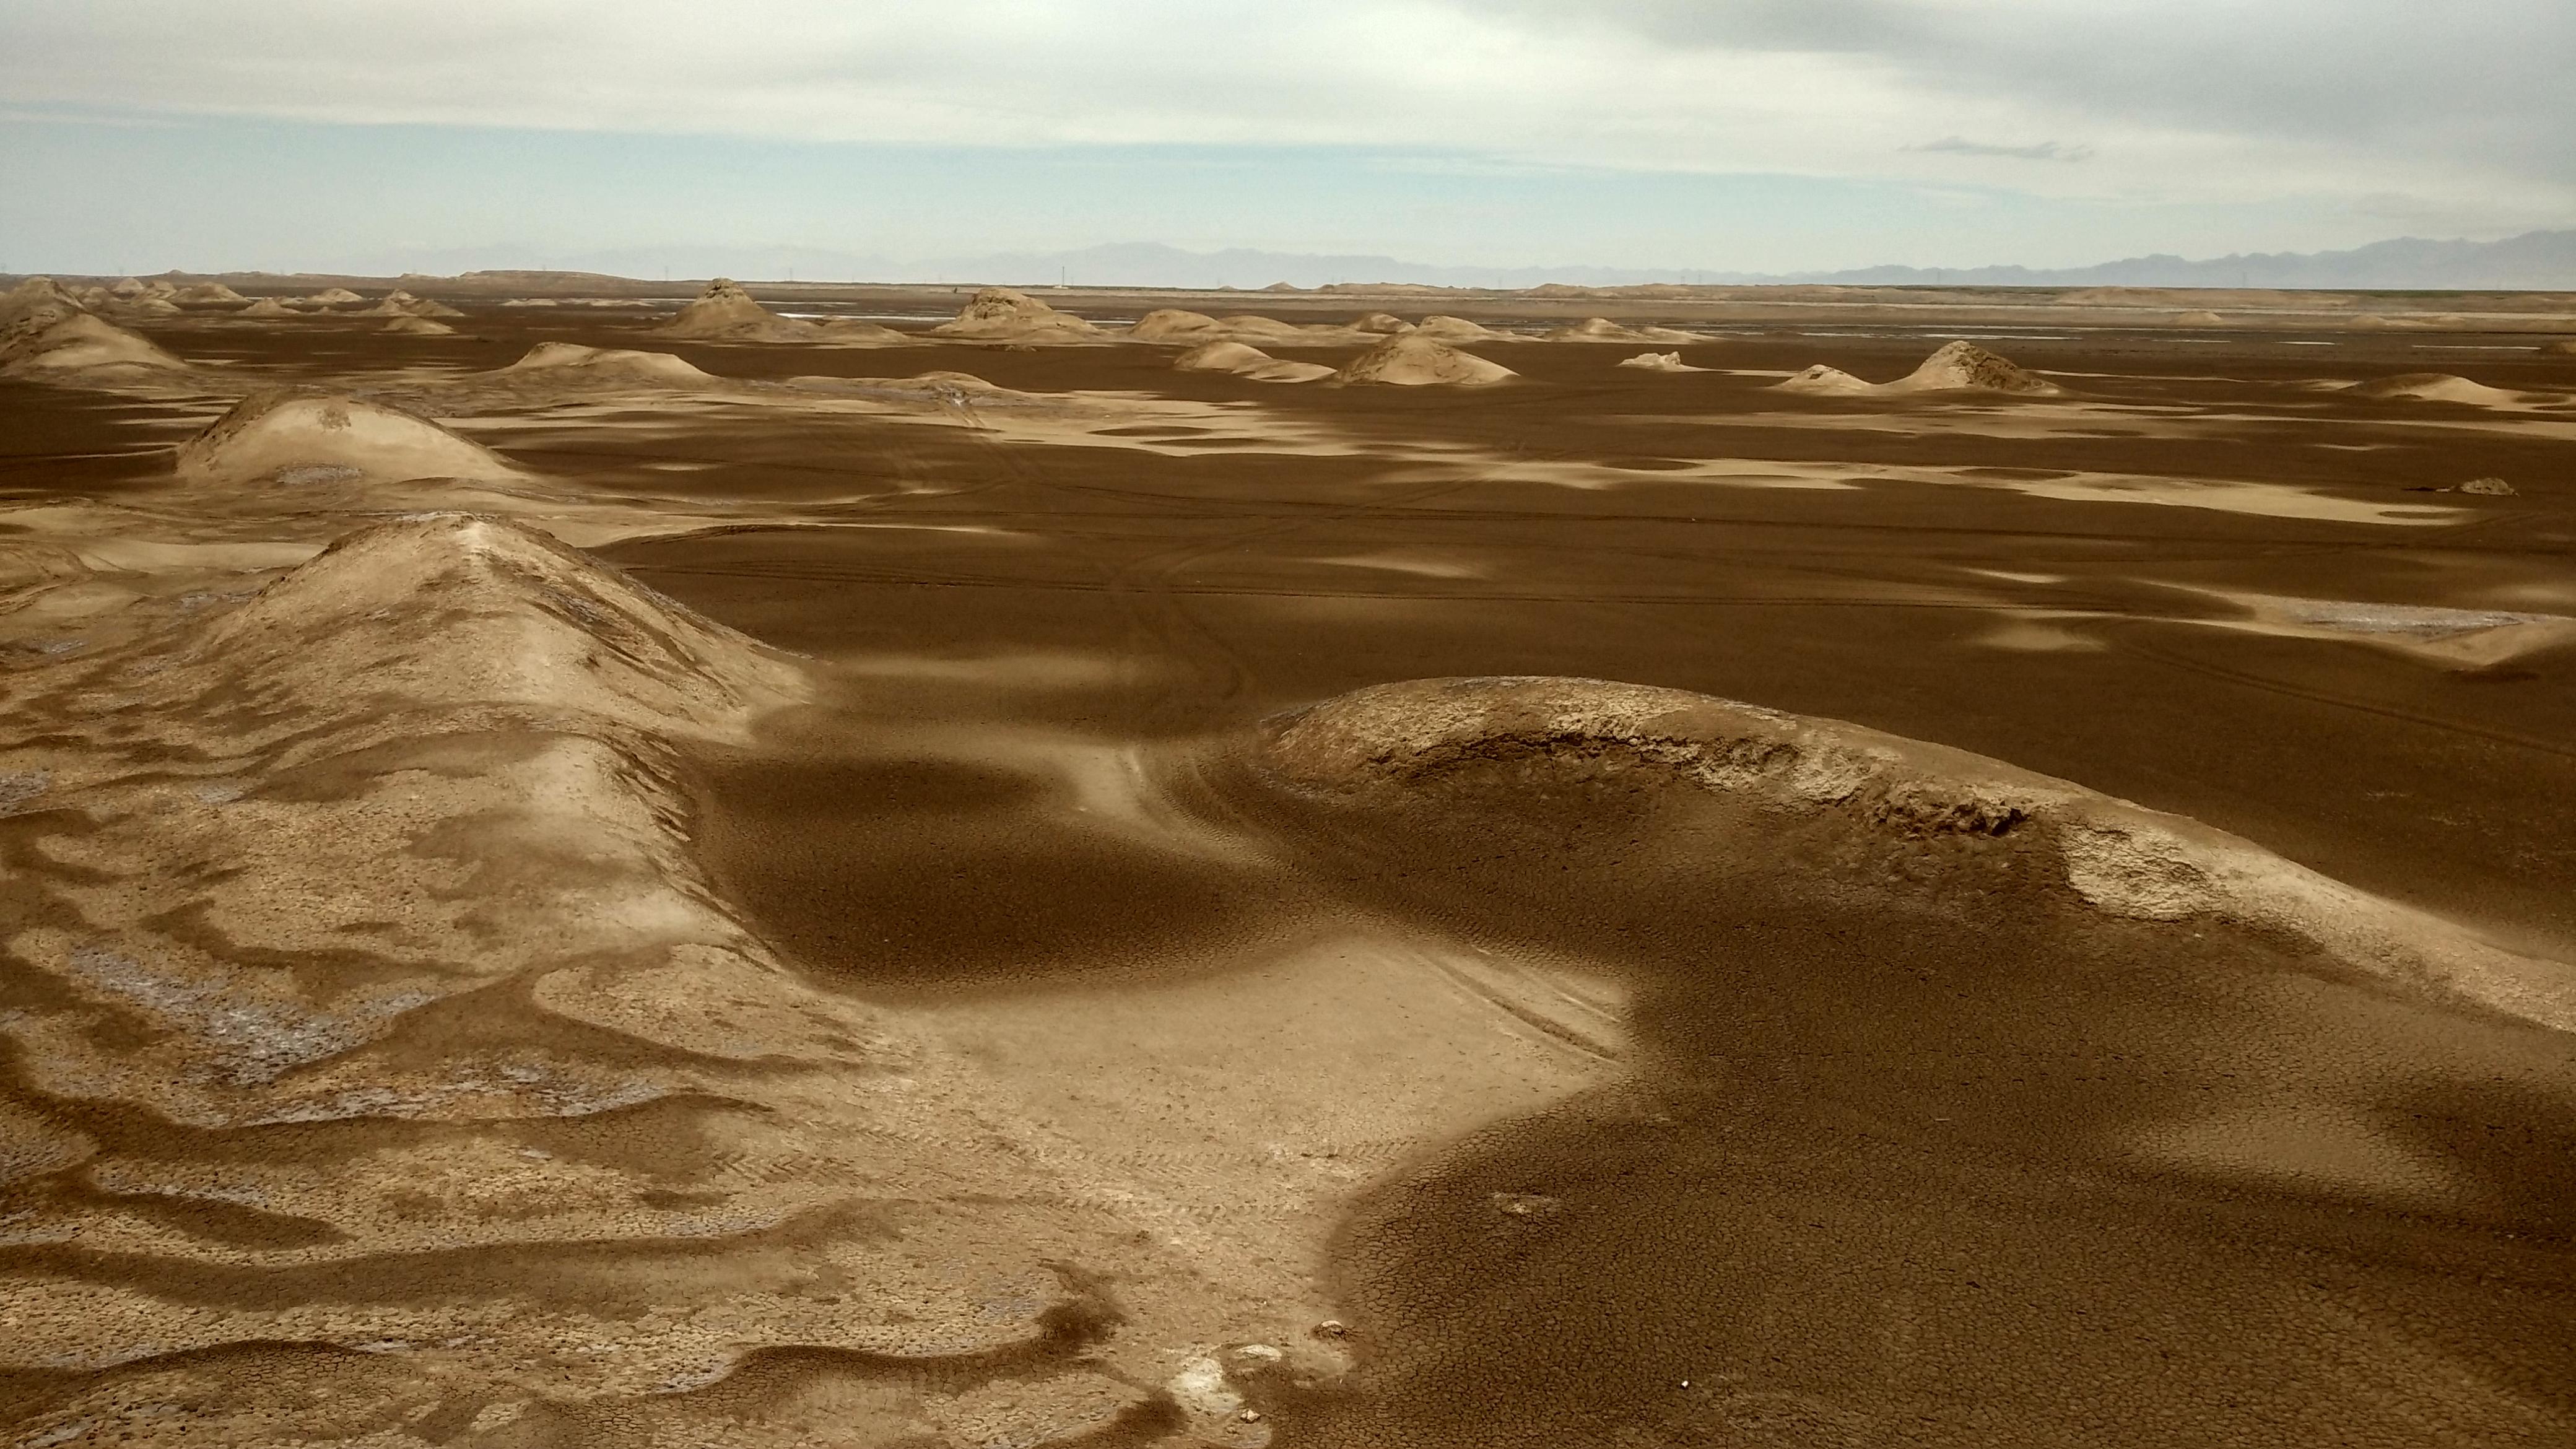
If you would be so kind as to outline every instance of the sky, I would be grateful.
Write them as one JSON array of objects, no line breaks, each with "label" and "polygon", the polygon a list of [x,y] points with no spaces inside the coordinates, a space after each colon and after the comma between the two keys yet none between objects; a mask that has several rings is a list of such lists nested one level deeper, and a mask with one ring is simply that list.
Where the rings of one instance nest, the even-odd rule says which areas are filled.
[{"label": "sky", "polygon": [[0,271],[398,270],[594,264],[696,276],[801,254],[827,267],[1152,241],[1188,248],[1379,254],[1457,264],[1801,272],[1880,264],[2069,266],[2140,254],[2333,249],[2400,235],[2485,238],[2576,224],[2576,0],[1276,0],[114,0],[0,0]]}]

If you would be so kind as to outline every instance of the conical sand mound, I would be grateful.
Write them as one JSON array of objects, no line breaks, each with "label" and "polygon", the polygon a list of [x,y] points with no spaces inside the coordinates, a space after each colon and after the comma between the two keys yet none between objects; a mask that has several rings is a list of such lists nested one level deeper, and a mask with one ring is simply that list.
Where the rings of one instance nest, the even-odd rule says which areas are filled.
[{"label": "conical sand mound", "polygon": [[1041,300],[1011,288],[993,287],[977,292],[954,320],[929,329],[933,335],[966,339],[1041,342],[1068,342],[1097,340],[1101,331],[1087,320],[1059,311]]},{"label": "conical sand mound", "polygon": [[408,708],[507,705],[614,721],[637,730],[724,734],[743,709],[784,698],[795,689],[794,671],[749,640],[643,589],[537,529],[471,514],[439,514],[382,524],[348,536],[211,624],[198,651],[244,688],[290,696],[318,716],[362,711],[369,699],[399,700]]},{"label": "conical sand mound", "polygon": [[0,296],[0,373],[23,376],[57,376],[174,373],[186,370],[186,364],[153,343],[88,312],[47,278],[34,278]]},{"label": "conical sand mound", "polygon": [[1965,341],[1953,341],[1936,350],[1910,375],[1886,386],[1891,391],[1936,391],[1959,390],[1993,391],[2035,396],[2060,395],[2064,390],[1992,352]]},{"label": "conical sand mound", "polygon": [[1127,334],[1133,340],[1146,342],[1193,339],[1219,331],[1217,320],[1210,315],[1183,309],[1164,308],[1147,312],[1132,325]]},{"label": "conical sand mound", "polygon": [[419,316],[404,316],[390,319],[379,330],[388,334],[427,336],[449,336],[455,334],[455,329],[442,322]]},{"label": "conical sand mound", "polygon": [[1546,334],[1543,340],[1554,342],[1671,343],[1692,343],[1706,340],[1689,333],[1662,327],[1636,327],[1618,323],[1602,317],[1591,317],[1579,323],[1556,329]]},{"label": "conical sand mound", "polygon": [[2370,380],[2355,384],[2344,390],[2353,395],[2373,399],[2454,403],[2487,407],[2516,405],[2521,401],[2521,394],[2477,383],[2457,375],[2433,373],[2417,373]]},{"label": "conical sand mound", "polygon": [[293,317],[301,315],[276,298],[260,298],[239,311],[236,315],[244,317],[272,318]]},{"label": "conical sand mound", "polygon": [[330,306],[359,303],[365,299],[359,294],[345,288],[333,287],[315,293],[306,300],[316,304]]},{"label": "conical sand mound", "polygon": [[1304,382],[1332,376],[1335,369],[1319,364],[1282,361],[1246,344],[1232,341],[1218,341],[1204,344],[1181,354],[1173,363],[1175,370],[1224,372],[1261,381]]},{"label": "conical sand mound", "polygon": [[699,385],[715,383],[716,378],[673,354],[635,350],[594,348],[566,342],[539,343],[520,359],[496,371],[498,375],[540,375],[563,379],[594,379],[625,383],[646,382],[661,385]]},{"label": "conical sand mound", "polygon": [[737,283],[724,277],[712,280],[698,298],[653,331],[662,336],[711,341],[797,341],[810,339],[816,330],[810,322],[782,317],[765,308]]},{"label": "conical sand mound", "polygon": [[1427,386],[1481,385],[1503,382],[1518,376],[1507,368],[1459,350],[1417,331],[1387,338],[1344,367],[1337,376],[1345,383]]},{"label": "conical sand mound", "polygon": [[287,391],[259,394],[247,399],[178,450],[176,467],[179,477],[193,482],[314,484],[440,477],[507,480],[525,475],[496,454],[426,418],[382,404],[333,395]]},{"label": "conical sand mound", "polygon": [[1394,335],[1415,331],[1415,325],[1393,315],[1382,312],[1372,312],[1363,315],[1350,324],[1352,331],[1383,335]]},{"label": "conical sand mound", "polygon": [[2063,395],[2064,390],[1994,353],[1964,341],[1953,341],[1939,348],[1908,376],[1885,384],[1872,384],[1851,374],[1820,364],[1775,385],[1783,390],[1825,396],[1896,395],[1926,392],[1978,391],[2037,397]]},{"label": "conical sand mound", "polygon": [[176,289],[169,294],[172,301],[182,306],[230,306],[243,303],[249,300],[227,285],[215,282],[207,282]]}]

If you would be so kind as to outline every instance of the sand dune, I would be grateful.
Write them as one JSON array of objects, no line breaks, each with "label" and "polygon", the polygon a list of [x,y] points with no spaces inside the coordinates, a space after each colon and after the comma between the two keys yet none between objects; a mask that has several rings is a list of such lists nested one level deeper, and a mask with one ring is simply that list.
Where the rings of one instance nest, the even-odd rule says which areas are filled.
[{"label": "sand dune", "polygon": [[2221,314],[2206,310],[2196,310],[2179,313],[2174,320],[2179,325],[2188,326],[2211,327],[2224,325],[2226,319]]},{"label": "sand dune", "polygon": [[928,329],[931,336],[963,339],[1037,343],[1063,343],[1099,340],[1101,330],[1086,320],[1057,310],[1043,301],[1011,288],[993,287],[978,291],[953,320]]},{"label": "sand dune", "polygon": [[129,276],[120,279],[110,285],[109,289],[113,295],[123,298],[139,297],[147,292],[146,286],[137,278]]},{"label": "sand dune", "polygon": [[1414,325],[1386,312],[1369,312],[1354,320],[1350,325],[1353,331],[1383,335],[1392,335],[1414,331]]},{"label": "sand dune", "polygon": [[622,349],[594,348],[566,342],[544,342],[532,348],[526,355],[496,371],[501,375],[545,374],[553,378],[575,377],[682,386],[712,384],[717,379],[683,359],[667,353]]},{"label": "sand dune", "polygon": [[184,307],[231,305],[243,303],[249,300],[227,285],[216,282],[205,282],[174,289],[166,294],[175,303]]},{"label": "sand dune", "polygon": [[901,344],[911,340],[891,329],[856,319],[837,319],[820,323],[806,319],[785,317],[767,310],[734,280],[718,277],[674,317],[651,330],[657,335],[695,340],[737,342],[801,342],[856,346]]},{"label": "sand dune", "polygon": [[291,485],[444,477],[489,480],[514,480],[523,472],[494,453],[431,420],[388,405],[335,395],[287,390],[254,394],[179,449],[174,463],[179,477],[189,482],[236,484],[261,482]]},{"label": "sand dune", "polygon": [[1683,363],[1680,352],[1667,353],[1645,353],[1621,360],[1617,365],[1624,368],[1669,372],[1698,372],[1708,370]]},{"label": "sand dune", "polygon": [[1542,340],[1554,342],[1677,343],[1698,343],[1707,340],[1694,334],[1657,326],[1638,327],[1619,323],[1600,317],[1592,317],[1581,322],[1553,330],[1545,334]]},{"label": "sand dune", "polygon": [[1217,341],[1203,344],[1180,355],[1173,364],[1176,370],[1225,372],[1262,381],[1285,382],[1305,382],[1333,376],[1336,369],[1320,364],[1281,361],[1246,344],[1229,341]]},{"label": "sand dune", "polygon": [[25,376],[107,376],[181,372],[187,365],[155,344],[88,312],[48,278],[33,278],[0,297],[0,373]]},{"label": "sand dune", "polygon": [[1425,317],[1415,330],[1422,336],[1447,343],[1522,341],[1516,334],[1498,332],[1472,321],[1451,316],[1433,315]]},{"label": "sand dune", "polygon": [[1456,349],[1419,331],[1389,337],[1343,367],[1337,375],[1345,383],[1411,386],[1440,385],[1478,385],[1503,382],[1518,376],[1507,368]]},{"label": "sand dune", "polygon": [[2368,380],[2351,385],[2343,390],[2352,395],[2374,399],[2454,403],[2481,407],[2518,406],[2524,401],[2522,394],[2481,384],[2456,375],[2435,373],[2415,373]]},{"label": "sand dune", "polygon": [[2006,393],[2023,396],[2060,396],[2064,389],[2033,374],[1997,354],[1964,341],[1953,341],[1940,347],[1906,377],[1882,384],[1871,384],[1842,371],[1819,364],[1777,385],[1783,390],[1821,395],[1898,395],[1925,392],[1969,391]]},{"label": "sand dune", "polygon": [[263,297],[253,302],[235,314],[242,317],[276,318],[281,317],[293,317],[301,315],[278,299],[271,297]]},{"label": "sand dune", "polygon": [[365,299],[359,294],[346,288],[333,287],[314,293],[305,300],[318,305],[332,306],[359,303]]},{"label": "sand dune", "polygon": [[446,336],[455,334],[455,329],[441,322],[418,316],[405,316],[389,319],[377,330],[391,334],[425,336]]}]

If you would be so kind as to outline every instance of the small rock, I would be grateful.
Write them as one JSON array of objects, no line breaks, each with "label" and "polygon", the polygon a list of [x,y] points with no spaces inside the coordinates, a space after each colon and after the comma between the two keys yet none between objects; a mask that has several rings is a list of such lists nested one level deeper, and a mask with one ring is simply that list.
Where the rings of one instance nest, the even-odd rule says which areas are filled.
[{"label": "small rock", "polygon": [[2458,484],[2456,491],[2463,493],[2497,496],[2514,496],[2517,491],[2510,483],[2498,477],[2483,477]]},{"label": "small rock", "polygon": [[1313,1336],[1320,1339],[1337,1340],[1348,1338],[1351,1333],[1349,1326],[1338,1319],[1326,1319],[1315,1325],[1311,1331]]},{"label": "small rock", "polygon": [[1261,1422],[1264,1417],[1262,1413],[1255,1409],[1248,1408],[1241,1411],[1237,1417],[1239,1421],[1248,1424]]}]

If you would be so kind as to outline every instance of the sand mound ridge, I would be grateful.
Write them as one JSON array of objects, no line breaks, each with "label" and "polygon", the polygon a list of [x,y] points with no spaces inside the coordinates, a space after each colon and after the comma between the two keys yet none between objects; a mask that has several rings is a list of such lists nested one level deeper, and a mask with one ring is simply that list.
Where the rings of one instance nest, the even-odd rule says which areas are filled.
[{"label": "sand mound ridge", "polygon": [[282,390],[252,395],[176,452],[177,476],[192,482],[322,484],[441,477],[510,481],[526,475],[496,454],[429,419],[389,405],[332,394]]},{"label": "sand mound ridge", "polygon": [[2458,375],[2433,373],[2414,373],[2356,382],[2343,390],[2351,395],[2374,399],[2455,403],[2474,406],[2511,406],[2522,402],[2521,394],[2477,383]]},{"label": "sand mound ridge", "polygon": [[0,373],[21,376],[185,371],[187,365],[158,346],[91,313],[48,278],[33,278],[0,297]]},{"label": "sand mound ridge", "polygon": [[542,374],[557,377],[579,377],[628,382],[687,385],[715,383],[716,378],[673,354],[638,350],[596,348],[568,342],[544,342],[537,345],[521,358],[494,371],[496,376]]},{"label": "sand mound ridge", "polygon": [[1008,287],[992,287],[976,292],[954,320],[930,328],[930,335],[966,339],[1039,342],[1093,341],[1102,335],[1098,327],[1084,319],[1058,310],[1042,300]]},{"label": "sand mound ridge", "polygon": [[1655,326],[1637,327],[1619,323],[1598,316],[1545,333],[1542,340],[1554,342],[1671,343],[1694,343],[1705,340],[1687,332]]},{"label": "sand mound ridge", "polygon": [[1615,365],[1624,368],[1669,372],[1698,372],[1707,370],[1684,363],[1680,351],[1666,353],[1643,353],[1622,360]]},{"label": "sand mound ridge", "polygon": [[1453,347],[1420,331],[1388,337],[1342,368],[1336,377],[1343,383],[1425,386],[1485,385],[1511,380],[1518,375],[1511,370]]},{"label": "sand mound ridge", "polygon": [[1283,361],[1246,344],[1232,341],[1213,341],[1188,350],[1174,360],[1175,370],[1224,372],[1261,381],[1284,382],[1306,382],[1332,376],[1335,369],[1321,364]]},{"label": "sand mound ridge", "polygon": [[2506,953],[2432,918],[2342,885],[2233,835],[1963,751],[1676,690],[1584,679],[1486,678],[1413,681],[1364,689],[1272,721],[1258,755],[1260,767],[1296,788],[1332,794],[1402,792],[1469,765],[1520,760],[1533,769],[1579,775],[1604,761],[1662,771],[1675,781],[1797,812],[1845,811],[1875,830],[1988,836],[2035,831],[2053,845],[2068,888],[2104,914],[2156,922],[2219,915],[2290,931],[2357,965],[2563,1029],[2576,1028],[2576,987],[2558,966]]}]

